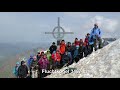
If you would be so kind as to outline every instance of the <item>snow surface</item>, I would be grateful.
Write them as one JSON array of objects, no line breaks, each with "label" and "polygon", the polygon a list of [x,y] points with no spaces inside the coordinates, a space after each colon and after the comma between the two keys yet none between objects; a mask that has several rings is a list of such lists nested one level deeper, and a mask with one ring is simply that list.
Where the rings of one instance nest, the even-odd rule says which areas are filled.
[{"label": "snow surface", "polygon": [[81,59],[78,63],[74,63],[68,67],[65,67],[59,70],[60,71],[66,71],[64,70],[72,68],[77,69],[74,72],[65,74],[66,73],[54,73],[46,77],[47,78],[120,78],[120,39],[117,40],[113,42],[101,49],[96,51],[95,53],[95,50],[92,54],[85,58]]}]

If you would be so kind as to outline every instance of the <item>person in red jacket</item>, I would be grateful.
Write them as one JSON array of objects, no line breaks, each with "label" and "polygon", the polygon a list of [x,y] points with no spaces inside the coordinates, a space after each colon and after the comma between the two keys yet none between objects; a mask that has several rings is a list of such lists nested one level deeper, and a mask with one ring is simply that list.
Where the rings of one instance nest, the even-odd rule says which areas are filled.
[{"label": "person in red jacket", "polygon": [[90,34],[88,32],[85,38],[84,43],[85,41],[88,47],[89,44],[89,38]]},{"label": "person in red jacket", "polygon": [[64,54],[66,50],[66,45],[64,40],[62,40],[60,44],[60,54]]},{"label": "person in red jacket", "polygon": [[54,63],[53,67],[56,68],[59,66],[60,66],[61,56],[59,50],[55,51],[57,52],[54,51],[51,57],[53,61],[53,65]]},{"label": "person in red jacket", "polygon": [[75,46],[79,46],[80,45],[80,41],[79,43],[78,38],[75,38],[75,42],[74,40]]},{"label": "person in red jacket", "polygon": [[88,52],[89,55],[91,52],[91,48],[89,44],[90,34],[88,32],[85,38],[84,42],[86,42],[86,45]]},{"label": "person in red jacket", "polygon": [[[62,40],[60,44],[60,46],[59,50],[61,55],[61,59],[63,58],[63,56],[65,53],[66,49],[66,45],[64,40]],[[62,67],[62,62],[63,64],[62,59],[60,62],[60,66]]]}]

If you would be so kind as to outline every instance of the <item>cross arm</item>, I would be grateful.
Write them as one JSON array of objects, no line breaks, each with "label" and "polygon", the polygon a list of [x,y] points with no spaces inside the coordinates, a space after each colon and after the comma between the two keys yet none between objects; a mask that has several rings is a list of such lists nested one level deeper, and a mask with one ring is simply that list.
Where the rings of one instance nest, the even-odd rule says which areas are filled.
[{"label": "cross arm", "polygon": [[[59,34],[74,34],[74,32],[59,32]],[[58,34],[58,32],[45,32],[45,34]]]}]

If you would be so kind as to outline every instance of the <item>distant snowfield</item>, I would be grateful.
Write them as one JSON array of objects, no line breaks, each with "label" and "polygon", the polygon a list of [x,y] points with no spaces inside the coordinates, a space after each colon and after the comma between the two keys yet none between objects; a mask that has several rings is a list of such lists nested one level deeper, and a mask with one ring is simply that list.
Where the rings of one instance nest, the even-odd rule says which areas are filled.
[{"label": "distant snowfield", "polygon": [[66,73],[55,73],[48,76],[45,78],[120,78],[120,39],[117,40],[113,42],[101,49],[95,52],[94,52],[89,56],[80,60],[78,63],[74,63],[68,67],[63,68],[59,71],[65,71],[67,69],[74,68],[75,70],[70,73],[64,74]]}]

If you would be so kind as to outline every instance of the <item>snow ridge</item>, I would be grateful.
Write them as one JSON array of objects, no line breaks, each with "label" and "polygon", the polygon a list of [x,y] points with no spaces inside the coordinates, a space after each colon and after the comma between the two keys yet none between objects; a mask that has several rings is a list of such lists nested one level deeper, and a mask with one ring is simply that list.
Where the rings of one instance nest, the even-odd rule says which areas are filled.
[{"label": "snow ridge", "polygon": [[64,70],[63,71],[67,69],[69,70],[70,68],[74,68],[77,70],[71,73],[63,74],[65,73],[55,73],[48,76],[45,78],[120,78],[120,39],[119,39],[113,42],[101,49],[96,51],[95,53],[95,50],[92,54],[85,58],[81,59],[78,63],[74,63],[68,67],[63,68],[60,70]]}]

